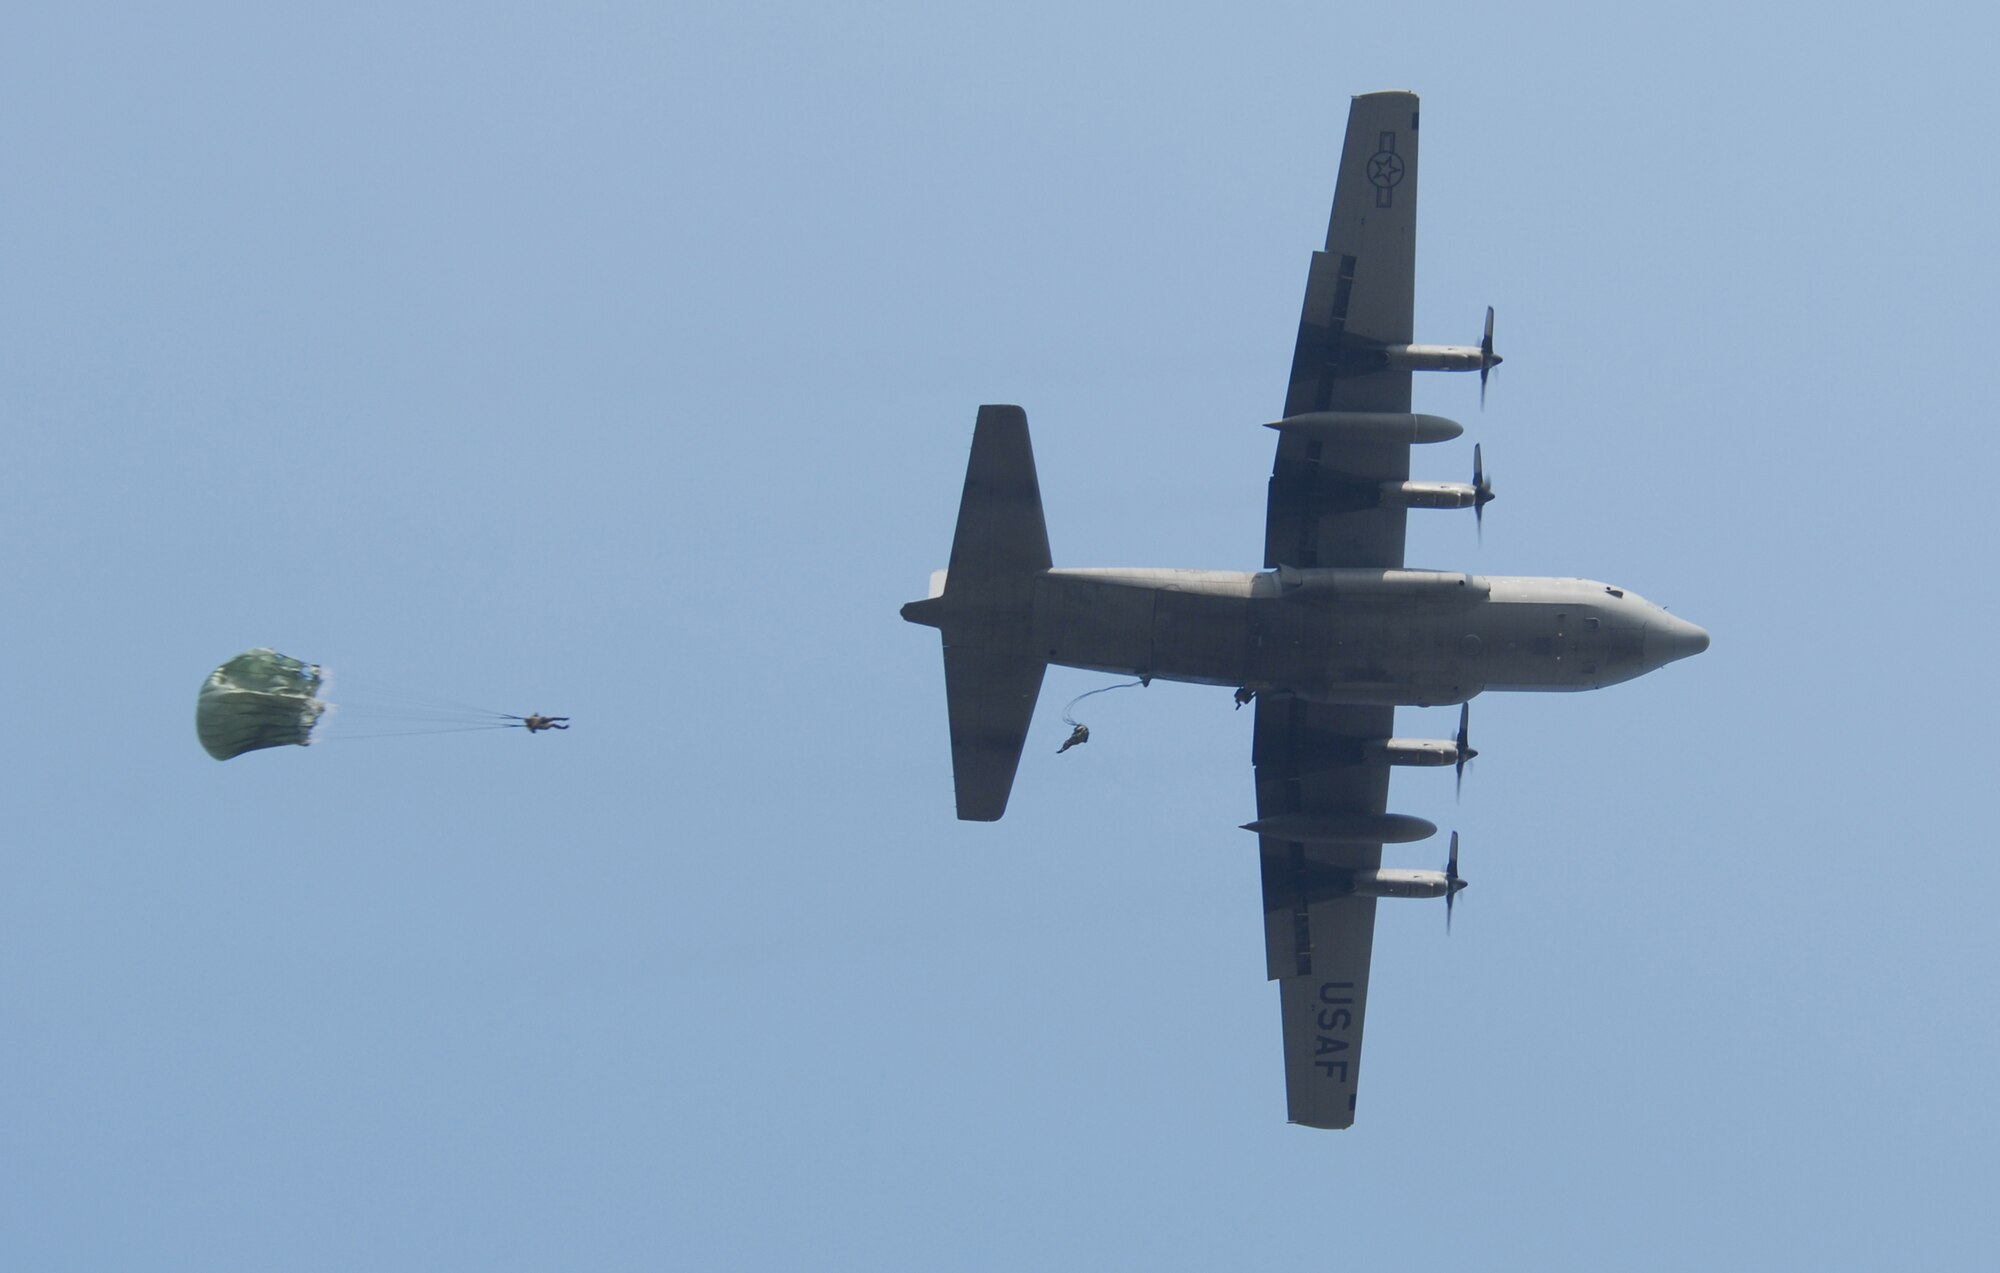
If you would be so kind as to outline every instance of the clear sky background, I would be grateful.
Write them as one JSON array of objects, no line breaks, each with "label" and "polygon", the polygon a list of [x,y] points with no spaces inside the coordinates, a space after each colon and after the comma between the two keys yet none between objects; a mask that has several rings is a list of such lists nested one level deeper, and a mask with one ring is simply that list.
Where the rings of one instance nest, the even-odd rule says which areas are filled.
[{"label": "clear sky background", "polygon": [[[0,33],[0,584],[8,729],[0,737],[0,1266],[23,1270],[870,1268],[1992,1268],[1996,1136],[1991,503],[1994,474],[1996,22],[1972,6],[1267,5],[207,4],[15,6]],[[1028,409],[1058,564],[1252,567],[1308,255],[1323,239],[1349,95],[1389,87],[1423,93],[1418,338],[1469,343],[1491,303],[1506,360],[1482,415],[1472,377],[1419,377],[1416,407],[1466,421],[1467,438],[1418,453],[1419,476],[1464,479],[1479,440],[1500,492],[1480,546],[1465,515],[1416,515],[1412,564],[1618,582],[1711,629],[1709,653],[1604,693],[1476,699],[1477,762],[1456,805],[1448,773],[1399,772],[1391,805],[1463,831],[1467,892],[1449,941],[1437,903],[1382,905],[1358,1126],[1336,1134],[1285,1125],[1276,992],[1263,978],[1249,739],[1226,691],[1159,684],[1090,700],[1091,746],[1057,758],[1064,701],[1111,678],[1052,670],[1006,820],[955,822],[937,636],[895,615],[945,561],[976,405]],[[510,712],[568,712],[575,730],[340,741],[212,762],[192,736],[194,694],[210,667],[253,644]],[[1403,711],[1403,733],[1448,734],[1452,713]],[[1438,866],[1443,837],[1390,860]]]}]

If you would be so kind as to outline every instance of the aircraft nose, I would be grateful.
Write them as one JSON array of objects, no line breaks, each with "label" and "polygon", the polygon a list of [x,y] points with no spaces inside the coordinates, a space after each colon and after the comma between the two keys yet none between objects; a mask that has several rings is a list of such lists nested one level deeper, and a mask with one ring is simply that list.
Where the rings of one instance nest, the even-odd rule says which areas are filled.
[{"label": "aircraft nose", "polygon": [[1647,663],[1656,667],[1704,652],[1710,646],[1710,636],[1703,628],[1662,611],[1650,624],[1646,635]]}]

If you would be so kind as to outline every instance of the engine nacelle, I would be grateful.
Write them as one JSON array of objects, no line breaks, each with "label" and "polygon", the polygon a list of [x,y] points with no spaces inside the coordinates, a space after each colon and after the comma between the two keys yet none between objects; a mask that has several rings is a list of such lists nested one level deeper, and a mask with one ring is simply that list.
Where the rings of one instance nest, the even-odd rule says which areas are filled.
[{"label": "engine nacelle", "polygon": [[1385,507],[1402,508],[1460,509],[1475,507],[1478,501],[1478,491],[1470,484],[1452,482],[1405,481],[1380,483],[1380,504]]},{"label": "engine nacelle", "polygon": [[1352,891],[1355,896],[1417,898],[1424,899],[1443,897],[1449,892],[1449,881],[1444,871],[1405,869],[1378,869],[1352,872]]},{"label": "engine nacelle", "polygon": [[[1488,362],[1490,355],[1478,346],[1421,345],[1387,345],[1382,351],[1387,364],[1391,369],[1419,371],[1480,371]],[[1499,362],[1499,358],[1491,358],[1491,363]]]},{"label": "engine nacelle", "polygon": [[1380,765],[1437,767],[1455,764],[1459,757],[1458,744],[1452,740],[1406,738],[1369,739],[1362,744],[1363,762]]}]

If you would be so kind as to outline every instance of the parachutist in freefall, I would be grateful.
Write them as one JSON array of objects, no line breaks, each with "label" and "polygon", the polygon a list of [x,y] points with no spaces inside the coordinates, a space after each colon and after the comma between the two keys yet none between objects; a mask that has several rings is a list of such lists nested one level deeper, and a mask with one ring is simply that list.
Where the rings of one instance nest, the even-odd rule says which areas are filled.
[{"label": "parachutist in freefall", "polygon": [[1087,727],[1081,724],[1076,724],[1071,735],[1059,749],[1058,754],[1065,752],[1074,746],[1087,742],[1089,738],[1089,731]]},{"label": "parachutist in freefall", "polygon": [[569,718],[544,716],[539,714],[531,714],[521,719],[524,726],[530,733],[548,729],[567,730]]}]

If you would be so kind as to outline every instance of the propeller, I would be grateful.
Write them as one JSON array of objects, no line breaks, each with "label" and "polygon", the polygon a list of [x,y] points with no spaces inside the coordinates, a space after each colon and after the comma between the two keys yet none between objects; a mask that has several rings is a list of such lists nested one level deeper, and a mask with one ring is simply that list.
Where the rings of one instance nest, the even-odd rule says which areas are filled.
[{"label": "propeller", "polygon": [[1475,444],[1474,470],[1473,478],[1475,518],[1480,540],[1483,544],[1483,510],[1486,504],[1496,498],[1492,485],[1484,474],[1482,453],[1479,445]]},{"label": "propeller", "polygon": [[1494,352],[1494,309],[1490,305],[1487,309],[1481,345],[1480,384],[1480,404],[1483,409],[1489,372],[1504,360]]},{"label": "propeller", "polygon": [[1461,705],[1461,717],[1456,737],[1457,757],[1455,764],[1455,796],[1462,793],[1462,782],[1465,770],[1469,761],[1476,757],[1479,753],[1469,745],[1469,703]]},{"label": "propeller", "polygon": [[1454,831],[1451,837],[1448,859],[1445,872],[1447,887],[1447,934],[1451,931],[1452,911],[1456,894],[1469,885],[1458,874],[1458,833]]}]

